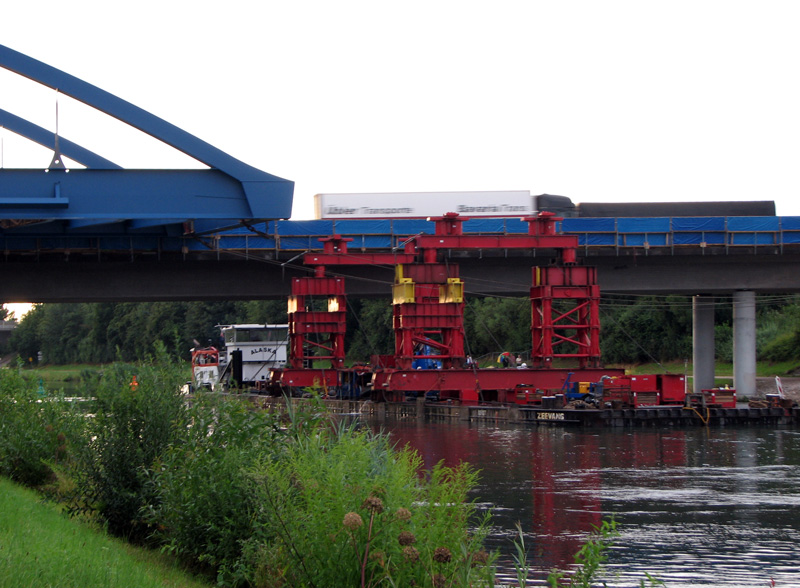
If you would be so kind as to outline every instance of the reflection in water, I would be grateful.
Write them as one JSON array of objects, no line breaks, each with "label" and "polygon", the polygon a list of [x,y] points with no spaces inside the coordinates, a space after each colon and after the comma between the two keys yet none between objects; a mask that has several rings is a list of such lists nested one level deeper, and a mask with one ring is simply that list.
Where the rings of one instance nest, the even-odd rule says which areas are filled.
[{"label": "reflection in water", "polygon": [[608,586],[635,586],[647,571],[661,579],[671,588],[702,584],[721,587],[768,586],[773,578],[778,587],[800,586],[800,433],[796,430],[751,429],[589,430],[548,427],[530,429],[413,422],[385,422],[376,428],[387,429],[400,445],[409,444],[420,452],[428,468],[443,459],[448,466],[467,461],[482,471],[482,481],[475,494],[480,505],[493,509],[495,526],[491,540],[504,554],[500,564],[509,574],[514,522],[520,521],[531,549],[531,563],[540,570],[538,581],[542,583],[548,569],[568,567],[591,527],[614,514],[621,534],[611,551]]}]

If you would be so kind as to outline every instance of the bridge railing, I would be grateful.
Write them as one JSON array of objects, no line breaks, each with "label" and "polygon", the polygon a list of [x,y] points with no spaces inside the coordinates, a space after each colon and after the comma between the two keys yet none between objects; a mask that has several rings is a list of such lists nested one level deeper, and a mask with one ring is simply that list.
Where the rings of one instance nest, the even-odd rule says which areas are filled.
[{"label": "bridge railing", "polygon": [[[560,222],[559,230],[578,237],[580,247],[588,250],[604,248],[626,249],[635,248],[673,251],[677,248],[735,248],[769,246],[781,248],[785,245],[800,246],[800,217],[674,217],[670,218],[568,218]],[[332,234],[339,234],[353,239],[349,246],[354,249],[388,249],[401,246],[407,237],[421,233],[432,234],[435,228],[432,221],[409,219],[357,220],[272,221],[266,224],[264,233],[270,236],[256,235],[246,229],[240,229],[220,236],[219,245],[221,249],[273,249],[279,251],[298,251],[320,248],[319,239]],[[527,234],[528,224],[518,218],[471,219],[464,223],[464,232],[478,234]],[[193,249],[202,249],[195,243]]]}]

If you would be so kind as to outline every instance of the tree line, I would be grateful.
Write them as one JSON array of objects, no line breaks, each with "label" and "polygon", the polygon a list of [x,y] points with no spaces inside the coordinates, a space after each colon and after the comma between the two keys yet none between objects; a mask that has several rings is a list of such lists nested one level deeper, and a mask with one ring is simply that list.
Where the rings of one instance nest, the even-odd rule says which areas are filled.
[{"label": "tree line", "polygon": [[[190,348],[219,341],[219,325],[247,323],[286,323],[286,303],[283,299],[251,301],[43,304],[34,306],[15,330],[5,350],[36,361],[40,352],[43,362],[53,364],[84,363],[106,363],[114,361],[140,361],[148,356],[156,343],[161,343],[175,358],[188,358]],[[692,302],[689,296],[609,296],[601,300],[601,346],[603,361],[608,364],[623,363],[663,362],[692,358]],[[473,298],[464,305],[465,351],[477,359],[506,351],[525,355],[531,348],[530,317],[530,299],[519,297]],[[757,297],[757,346],[760,359],[782,361],[800,358],[800,301],[796,296]],[[348,299],[346,348],[351,361],[368,361],[371,354],[392,354],[394,345],[391,302],[383,299]],[[733,313],[730,299],[720,298],[715,305],[716,355],[719,361],[732,361]]]}]

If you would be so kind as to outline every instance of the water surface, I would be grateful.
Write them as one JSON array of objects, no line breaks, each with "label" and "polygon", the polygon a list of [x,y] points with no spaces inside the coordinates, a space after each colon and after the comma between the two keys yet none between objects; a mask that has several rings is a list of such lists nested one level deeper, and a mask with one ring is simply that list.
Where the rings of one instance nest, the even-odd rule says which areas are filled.
[{"label": "water surface", "polygon": [[609,586],[638,586],[646,571],[673,588],[702,585],[724,588],[761,586],[800,587],[800,430],[751,428],[645,430],[489,427],[482,425],[387,421],[375,427],[387,430],[398,443],[418,449],[428,468],[443,459],[450,466],[466,460],[482,471],[482,481],[475,493],[480,506],[494,512],[491,545],[502,550],[501,567],[508,575],[515,522],[520,522],[530,549],[530,563],[536,567],[536,583],[543,584],[547,569],[568,567],[591,527],[614,515],[620,534],[611,550],[606,581]]}]

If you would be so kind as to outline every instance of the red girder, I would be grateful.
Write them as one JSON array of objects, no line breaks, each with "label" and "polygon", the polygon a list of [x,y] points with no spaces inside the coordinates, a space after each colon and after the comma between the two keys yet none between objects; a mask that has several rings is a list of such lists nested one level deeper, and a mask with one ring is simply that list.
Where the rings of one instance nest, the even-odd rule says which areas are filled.
[{"label": "red girder", "polygon": [[416,258],[415,254],[392,253],[354,253],[341,254],[311,253],[304,254],[303,261],[304,265],[323,266],[362,265],[392,265],[407,263],[412,263]]},{"label": "red girder", "polygon": [[416,391],[441,390],[513,390],[518,386],[527,386],[549,391],[559,391],[567,380],[597,382],[603,376],[622,376],[625,370],[590,368],[580,370],[570,369],[510,369],[471,369],[425,370],[401,369],[375,372],[373,379],[374,388],[406,392]]},{"label": "red girder", "polygon": [[575,236],[561,235],[550,236],[514,235],[459,235],[453,236],[431,235],[422,235],[412,238],[418,250],[434,249],[475,249],[559,249],[564,250],[577,248],[579,239]]}]

